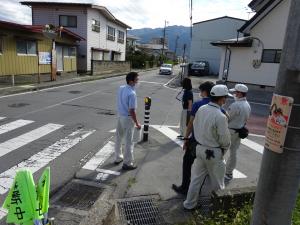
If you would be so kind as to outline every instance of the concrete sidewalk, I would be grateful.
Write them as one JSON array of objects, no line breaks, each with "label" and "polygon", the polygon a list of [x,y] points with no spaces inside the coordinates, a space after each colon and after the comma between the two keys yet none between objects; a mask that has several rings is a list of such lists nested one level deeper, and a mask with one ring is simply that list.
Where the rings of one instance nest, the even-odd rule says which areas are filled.
[{"label": "concrete sidewalk", "polygon": [[[79,209],[71,205],[70,202],[86,202],[86,196],[78,200],[71,198],[63,197],[66,204],[59,198],[70,191],[66,187],[54,195],[52,199],[50,214],[56,218],[55,224],[72,225],[78,224],[82,225],[101,224],[106,225],[117,224],[175,224],[188,221],[192,214],[183,210],[182,204],[186,196],[178,194],[171,189],[172,184],[180,184],[181,180],[183,152],[180,146],[182,142],[176,139],[178,128],[168,127],[161,128],[170,134],[168,137],[159,130],[151,128],[150,133],[149,141],[136,144],[134,151],[138,169],[130,171],[125,171],[121,169],[121,165],[114,165],[112,155],[103,164],[93,171],[84,168],[77,172],[75,178],[71,183],[82,183],[81,194],[88,193],[90,187],[98,188],[101,193],[97,196],[97,200],[93,199],[93,206],[88,209]],[[246,189],[251,191],[255,188],[257,180],[259,165],[252,168],[255,173],[242,179],[234,179],[226,188],[222,195],[231,195],[238,190],[240,194]],[[201,204],[204,204],[201,213],[206,213],[210,205],[210,201],[209,182],[206,182],[201,192]],[[108,154],[103,152],[98,158]],[[102,173],[108,173],[109,175],[105,177]],[[153,223],[147,223],[144,221],[153,221]],[[206,203],[202,203],[205,199]]]},{"label": "concrete sidewalk", "polygon": [[[28,84],[17,85],[13,86],[8,84],[0,84],[0,96],[2,96],[21,93],[26,92],[36,91],[48,88],[78,83],[85,82],[113,77],[122,76],[126,75],[128,73],[122,72],[124,73],[117,73],[101,75],[84,75],[78,76],[80,75],[66,76],[57,76],[57,80],[55,81],[51,81],[41,82],[40,84],[36,83]],[[142,70],[134,70],[132,71],[140,72],[144,72],[153,70],[157,70],[157,68],[150,68],[152,69]]]}]

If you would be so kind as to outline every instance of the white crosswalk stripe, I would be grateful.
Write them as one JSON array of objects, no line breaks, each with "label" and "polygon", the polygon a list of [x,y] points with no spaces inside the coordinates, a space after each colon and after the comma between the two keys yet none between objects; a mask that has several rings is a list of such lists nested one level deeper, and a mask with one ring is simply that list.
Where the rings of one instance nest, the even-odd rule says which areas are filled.
[{"label": "white crosswalk stripe", "polygon": [[7,117],[0,117],[0,120],[3,120]]},{"label": "white crosswalk stripe", "polygon": [[114,150],[114,143],[110,141],[94,155],[82,168],[87,170],[99,172],[98,173],[96,177],[96,180],[100,181],[104,181],[108,179],[110,175],[118,176],[121,174],[118,172],[110,170],[100,169],[101,165],[103,165],[106,160],[113,154]]},{"label": "white crosswalk stripe", "polygon": [[14,121],[0,126],[0,134],[6,133],[13,130],[24,126],[30,124],[34,122],[35,121],[29,120],[24,120],[21,119]]},{"label": "white crosswalk stripe", "polygon": [[7,192],[11,186],[17,170],[24,169],[29,169],[33,173],[39,170],[58,157],[63,153],[67,151],[90,135],[96,131],[94,130],[82,130],[82,129],[74,132],[68,136],[56,142],[52,145],[46,148],[40,152],[34,155],[28,159],[22,162],[6,171],[0,174],[0,194],[3,194]]},{"label": "white crosswalk stripe", "polygon": [[60,129],[64,125],[50,123],[43,126],[19,136],[6,141],[0,144],[0,157],[1,157],[19,148],[36,140],[56,130]]},{"label": "white crosswalk stripe", "polygon": [[[171,129],[167,126],[157,125],[152,125],[150,126],[157,130],[164,134],[164,135],[168,137],[177,144],[181,147],[183,147],[183,141],[176,138],[180,134],[175,131]],[[234,168],[233,174],[233,178],[246,178],[247,176],[239,171],[235,169]]]}]

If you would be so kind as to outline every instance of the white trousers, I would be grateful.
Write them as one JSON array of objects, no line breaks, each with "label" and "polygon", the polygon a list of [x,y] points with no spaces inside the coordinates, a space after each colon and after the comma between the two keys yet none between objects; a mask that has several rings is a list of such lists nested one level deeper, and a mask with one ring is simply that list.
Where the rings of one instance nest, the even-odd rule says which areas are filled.
[{"label": "white trousers", "polygon": [[241,140],[238,135],[238,132],[234,131],[235,130],[230,129],[231,137],[231,144],[229,150],[229,155],[228,159],[226,163],[226,174],[232,174],[234,169],[236,168],[237,156],[237,151],[240,145],[241,141]]},{"label": "white trousers", "polygon": [[[133,151],[134,146],[133,139],[134,123],[131,117],[129,116],[123,117],[125,116],[119,116],[116,131],[115,155],[115,161],[119,161],[123,159],[124,159],[123,163],[127,165],[132,165],[134,160]],[[123,153],[121,148],[122,142],[123,137],[125,137],[124,157],[123,158]]]},{"label": "white trousers", "polygon": [[183,109],[181,113],[180,120],[180,135],[183,136],[184,136],[186,132],[186,128],[187,126],[186,127],[187,121],[187,109]]},{"label": "white trousers", "polygon": [[[203,146],[197,145],[196,149],[196,153],[197,157],[194,162],[192,168],[191,181],[188,192],[187,197],[183,204],[186,209],[192,209],[196,207],[198,202],[199,192],[201,186],[205,180],[205,177],[208,175],[211,182],[212,190],[224,189],[225,187],[224,183],[225,167],[225,162],[223,158],[223,154],[221,149],[215,148],[208,148]],[[211,152],[207,152],[208,149]]]}]

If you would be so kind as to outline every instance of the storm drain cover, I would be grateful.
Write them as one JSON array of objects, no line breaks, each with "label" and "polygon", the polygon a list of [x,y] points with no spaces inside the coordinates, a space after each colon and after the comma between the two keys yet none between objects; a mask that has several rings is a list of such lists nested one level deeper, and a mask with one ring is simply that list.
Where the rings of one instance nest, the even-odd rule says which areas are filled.
[{"label": "storm drain cover", "polygon": [[208,216],[210,213],[211,204],[212,204],[210,196],[201,196],[198,201],[198,203],[200,206],[199,211],[200,211],[202,215]]},{"label": "storm drain cover", "polygon": [[69,91],[69,93],[74,94],[80,94],[81,92],[82,91],[78,91],[74,90],[75,91]]},{"label": "storm drain cover", "polygon": [[28,103],[13,103],[15,104],[11,104],[7,106],[14,108],[18,108],[23,107],[29,105]]},{"label": "storm drain cover", "polygon": [[166,224],[160,213],[156,203],[154,199],[137,199],[139,200],[122,201],[118,202],[118,209],[120,214],[120,218],[123,224],[130,225],[164,225]]},{"label": "storm drain cover", "polygon": [[64,207],[68,207],[77,209],[86,210],[90,209],[101,194],[102,193],[104,189],[102,188],[86,185],[78,183],[73,183],[63,196],[61,196],[56,203],[56,204]]}]

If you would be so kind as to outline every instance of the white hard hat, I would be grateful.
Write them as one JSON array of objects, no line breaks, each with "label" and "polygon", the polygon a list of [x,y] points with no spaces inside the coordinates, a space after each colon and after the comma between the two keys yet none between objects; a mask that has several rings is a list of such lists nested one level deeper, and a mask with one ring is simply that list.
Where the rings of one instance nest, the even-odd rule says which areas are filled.
[{"label": "white hard hat", "polygon": [[224,96],[231,96],[231,93],[230,95],[227,87],[227,86],[219,84],[220,85],[215,85],[211,90],[210,95],[211,93],[211,96],[219,97]]},{"label": "white hard hat", "polygon": [[236,91],[246,93],[248,92],[248,87],[246,85],[242,84],[236,84],[235,87],[229,90],[231,92],[235,92]]}]

